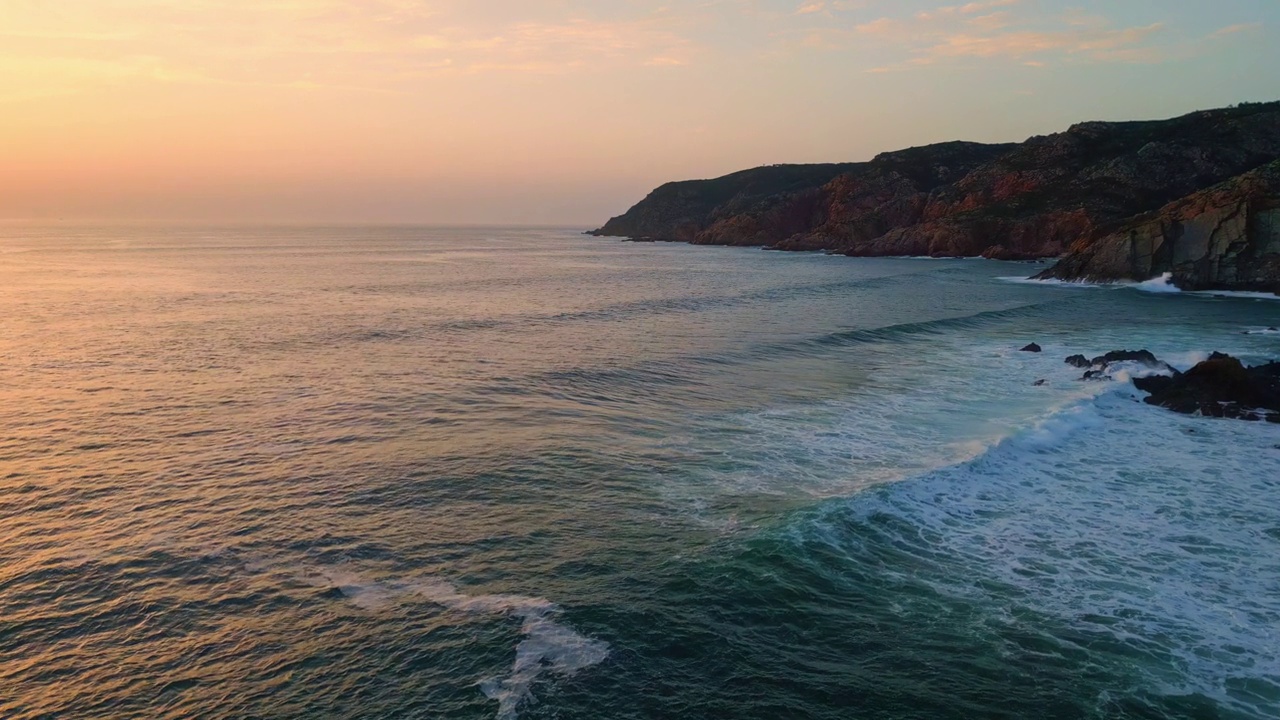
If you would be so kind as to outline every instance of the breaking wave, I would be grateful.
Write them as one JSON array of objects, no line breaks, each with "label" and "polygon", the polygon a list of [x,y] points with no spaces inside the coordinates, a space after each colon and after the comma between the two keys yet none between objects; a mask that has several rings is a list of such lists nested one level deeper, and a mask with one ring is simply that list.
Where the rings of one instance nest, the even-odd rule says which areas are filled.
[{"label": "breaking wave", "polygon": [[977,601],[1002,624],[1030,624],[1021,631],[1045,633],[1054,653],[1071,654],[1092,638],[1095,661],[1135,667],[1135,682],[1154,695],[1194,695],[1208,698],[1247,717],[1280,716],[1280,573],[1270,559],[1280,534],[1280,453],[1274,428],[1178,415],[1142,404],[1127,383],[1111,385],[1096,397],[1082,400],[994,444],[974,459],[829,505],[800,536],[817,536],[838,547],[856,565],[864,553],[884,542],[911,557],[919,578],[940,596]]}]

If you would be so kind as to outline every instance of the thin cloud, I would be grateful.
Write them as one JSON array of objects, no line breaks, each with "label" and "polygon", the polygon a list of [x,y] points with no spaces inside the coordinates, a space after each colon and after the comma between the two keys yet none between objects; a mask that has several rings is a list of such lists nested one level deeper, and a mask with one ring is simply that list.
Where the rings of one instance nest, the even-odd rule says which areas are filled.
[{"label": "thin cloud", "polygon": [[1246,23],[1244,24],[1237,24],[1224,27],[1212,33],[1209,37],[1211,39],[1219,39],[1246,32],[1256,31],[1262,28],[1262,23]]},{"label": "thin cloud", "polygon": [[[56,4],[30,4],[20,13],[10,13],[0,37],[8,39],[0,60],[45,68],[40,78],[54,92],[73,92],[89,86],[127,82],[219,82],[313,88],[328,87],[406,88],[423,76],[457,73],[514,72],[539,74],[594,71],[620,67],[657,67],[687,64],[696,56],[696,44],[686,36],[686,20],[663,10],[627,18],[556,17],[553,9],[529,5],[526,19],[471,12],[455,0],[225,0],[119,0],[106,7],[97,0],[65,0]],[[0,79],[0,94],[19,93],[18,74],[12,85]]]},{"label": "thin cloud", "polygon": [[924,66],[962,59],[996,59],[1016,62],[1033,67],[1043,67],[1053,60],[1080,58],[1104,62],[1147,62],[1160,54],[1150,43],[1165,29],[1161,23],[1125,28],[1113,28],[1105,19],[1075,15],[1058,19],[1037,18],[1011,8],[1020,4],[1019,0],[992,0],[941,7],[905,18],[884,17],[855,26],[855,32],[890,46],[897,46],[910,57],[899,63],[872,68],[868,72],[878,73]]},{"label": "thin cloud", "polygon": [[985,2],[974,2],[963,5],[953,6],[944,6],[931,11],[923,11],[916,14],[916,18],[925,21],[962,15],[971,15],[985,12],[990,10],[1019,4],[1021,0],[992,0]]},{"label": "thin cloud", "polygon": [[972,18],[967,21],[968,25],[979,30],[988,32],[1000,30],[1016,24],[1012,14],[1006,11],[1000,11],[992,13],[980,15]]}]

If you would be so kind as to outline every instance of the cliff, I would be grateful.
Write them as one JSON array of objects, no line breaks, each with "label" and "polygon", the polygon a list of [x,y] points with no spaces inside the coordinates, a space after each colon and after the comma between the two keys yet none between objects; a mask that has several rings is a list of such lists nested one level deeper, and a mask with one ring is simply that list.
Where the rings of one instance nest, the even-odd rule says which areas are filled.
[{"label": "cliff", "polygon": [[625,214],[612,219],[593,234],[706,244],[766,246],[784,250],[821,250],[856,255],[984,256],[1011,259],[1055,257],[1069,248],[1079,254],[1095,240],[1110,237],[1133,218],[1280,159],[1280,102],[1198,112],[1164,121],[1081,123],[1057,134],[1006,145],[952,142],[883,154],[866,163],[758,168],[717,179],[672,183],[660,187]]},{"label": "cliff", "polygon": [[1219,289],[1251,290],[1280,293],[1280,160],[1170,203],[1158,211],[1134,217],[1112,232],[1097,238],[1084,238],[1073,245],[1067,255],[1037,278],[1098,281],[1142,280],[1170,273],[1175,286],[1190,290]]},{"label": "cliff", "polygon": [[821,250],[879,236],[893,228],[920,220],[930,192],[1011,150],[1015,146],[954,142],[881,154],[869,162],[820,165],[781,165],[756,168],[714,179],[667,183],[622,215],[592,233],[598,235],[716,245],[773,246],[783,249]]},{"label": "cliff", "polygon": [[[718,221],[791,204],[795,198],[804,196],[844,173],[856,172],[860,165],[856,163],[768,166],[737,172],[717,179],[667,183],[656,189],[624,215],[611,220],[594,234],[642,239],[688,242],[697,242],[701,233]],[[725,242],[720,244],[768,244],[763,237],[760,242],[748,242],[739,237],[740,242]]]}]

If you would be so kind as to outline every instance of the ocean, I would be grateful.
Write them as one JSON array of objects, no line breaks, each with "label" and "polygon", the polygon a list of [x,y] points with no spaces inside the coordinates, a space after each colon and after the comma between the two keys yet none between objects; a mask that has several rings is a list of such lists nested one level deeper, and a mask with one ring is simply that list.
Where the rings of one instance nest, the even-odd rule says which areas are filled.
[{"label": "ocean", "polygon": [[1015,281],[1037,267],[980,260],[866,259],[595,239],[567,229],[40,226],[0,225],[0,718],[58,718],[557,718],[1280,718],[1280,426],[1183,416],[1145,405],[1129,383],[1084,383],[1065,356],[1145,347],[1182,369],[1218,349],[1255,363],[1280,356],[1280,300]]}]

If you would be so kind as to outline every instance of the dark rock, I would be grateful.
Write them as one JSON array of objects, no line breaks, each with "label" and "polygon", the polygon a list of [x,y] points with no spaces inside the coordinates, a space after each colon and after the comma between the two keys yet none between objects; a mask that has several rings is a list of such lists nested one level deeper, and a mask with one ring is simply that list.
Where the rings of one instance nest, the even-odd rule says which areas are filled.
[{"label": "dark rock", "polygon": [[1090,362],[1090,366],[1105,366],[1117,362],[1138,362],[1152,366],[1160,366],[1165,364],[1160,361],[1150,352],[1144,349],[1137,351],[1120,350],[1108,352],[1104,355],[1096,357]]},{"label": "dark rock", "polygon": [[1089,369],[1081,379],[1085,380],[1108,380],[1112,379],[1111,373],[1112,365],[1125,362],[1138,363],[1152,369],[1177,375],[1177,370],[1159,359],[1146,349],[1137,351],[1123,350],[1112,351],[1104,355],[1088,360],[1082,355],[1077,355],[1067,358],[1066,362],[1076,367]]},{"label": "dark rock", "polygon": [[1236,358],[1215,352],[1211,358],[1197,365],[1186,373],[1168,377],[1153,377],[1134,379],[1137,388],[1151,394],[1145,402],[1186,414],[1198,414],[1211,417],[1237,418],[1254,421],[1265,419],[1272,422],[1280,422],[1280,362],[1247,368]]},{"label": "dark rock", "polygon": [[1161,393],[1165,392],[1174,386],[1176,380],[1171,376],[1155,375],[1132,380],[1138,389],[1153,394]]},{"label": "dark rock", "polygon": [[1033,343],[1028,345],[1020,350],[1021,352],[1038,353],[1042,353],[1042,348],[1037,344]]}]

